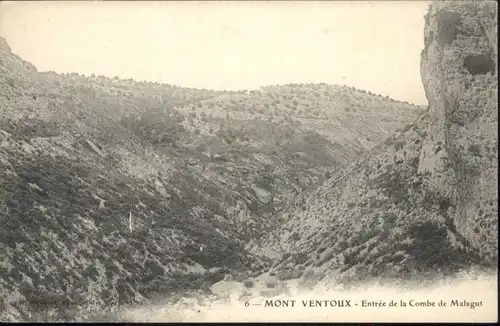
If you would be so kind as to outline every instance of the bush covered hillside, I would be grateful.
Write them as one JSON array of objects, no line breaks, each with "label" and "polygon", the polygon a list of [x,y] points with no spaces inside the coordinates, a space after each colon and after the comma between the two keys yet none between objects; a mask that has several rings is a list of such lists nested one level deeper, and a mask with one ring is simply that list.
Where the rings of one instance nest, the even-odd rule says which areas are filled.
[{"label": "bush covered hillside", "polygon": [[339,283],[352,284],[355,280],[388,279],[392,280],[418,277],[450,275],[473,266],[496,268],[498,257],[498,207],[497,200],[498,162],[497,49],[497,3],[492,1],[473,2],[443,1],[432,3],[426,16],[425,41],[421,64],[422,78],[430,106],[428,111],[358,159],[352,166],[341,170],[314,191],[299,198],[280,218],[286,222],[269,236],[271,248],[284,254],[272,269],[317,270]]},{"label": "bush covered hillside", "polygon": [[5,40],[0,39],[0,294],[0,320],[28,320],[49,313],[56,319],[84,318],[90,310],[135,303],[181,289],[203,287],[221,279],[226,271],[259,271],[269,266],[271,259],[253,251],[256,241],[277,224],[276,214],[285,209],[293,197],[323,181],[361,153],[387,138],[396,128],[415,120],[422,108],[350,88],[325,85],[292,85],[264,88],[254,91],[224,92],[183,88],[155,83],[144,83],[114,78],[37,72],[36,68],[12,53]]}]

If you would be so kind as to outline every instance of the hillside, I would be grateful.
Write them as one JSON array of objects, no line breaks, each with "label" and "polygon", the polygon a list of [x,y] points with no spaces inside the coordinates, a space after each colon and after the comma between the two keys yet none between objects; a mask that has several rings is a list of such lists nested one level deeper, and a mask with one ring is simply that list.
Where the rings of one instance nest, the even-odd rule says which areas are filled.
[{"label": "hillside", "polygon": [[334,174],[329,180],[312,192],[300,197],[281,218],[286,223],[267,238],[270,248],[282,254],[271,270],[289,274],[307,270],[323,276],[325,283],[352,285],[359,281],[398,281],[418,279],[422,281],[452,275],[471,268],[496,269],[498,257],[498,210],[497,197],[498,168],[497,45],[497,4],[491,1],[474,2],[436,1],[430,6],[425,25],[425,47],[421,56],[422,79],[429,102],[429,110],[421,115],[418,119],[360,157],[353,165]]},{"label": "hillside", "polygon": [[[190,89],[155,83],[144,83],[114,78],[38,72],[35,67],[12,53],[6,41],[0,38],[0,233],[0,320],[36,320],[49,313],[55,321],[87,317],[89,311],[141,302],[179,290],[204,288],[222,279],[224,273],[243,271],[257,272],[269,266],[272,259],[252,252],[255,242],[281,221],[273,216],[286,208],[296,194],[312,188],[364,151],[385,139],[397,128],[416,119],[422,108],[346,87],[323,85],[293,85],[265,88],[256,91],[224,92]],[[129,230],[129,216],[133,227]]]},{"label": "hillside", "polygon": [[[251,91],[244,95],[221,96],[189,105],[179,106],[174,109],[186,117],[182,124],[187,133],[177,141],[180,147],[192,149],[189,165],[211,180],[225,185],[233,191],[245,195],[246,206],[262,218],[261,222],[267,229],[273,226],[267,216],[286,209],[289,202],[298,194],[314,188],[330,176],[332,172],[346,165],[359,154],[379,143],[404,123],[413,121],[423,109],[418,107],[366,93],[352,88],[319,84],[307,85],[288,85]],[[245,225],[243,229],[247,231],[252,230],[252,226]],[[248,234],[249,238],[255,239],[255,234]]]}]

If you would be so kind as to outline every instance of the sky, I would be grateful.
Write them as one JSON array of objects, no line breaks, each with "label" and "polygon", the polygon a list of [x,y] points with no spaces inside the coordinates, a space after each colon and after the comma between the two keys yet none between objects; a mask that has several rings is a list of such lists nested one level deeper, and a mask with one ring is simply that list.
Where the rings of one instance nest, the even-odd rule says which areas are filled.
[{"label": "sky", "polygon": [[119,2],[78,1],[8,2],[3,0],[0,4],[0,35],[6,39],[14,53],[35,65],[39,71],[71,72],[162,82],[179,86],[223,90],[255,89],[261,86],[292,83],[324,83],[351,86],[419,105],[427,104],[420,76],[420,54],[423,47],[424,18],[428,1],[215,1],[201,2],[189,1]]}]

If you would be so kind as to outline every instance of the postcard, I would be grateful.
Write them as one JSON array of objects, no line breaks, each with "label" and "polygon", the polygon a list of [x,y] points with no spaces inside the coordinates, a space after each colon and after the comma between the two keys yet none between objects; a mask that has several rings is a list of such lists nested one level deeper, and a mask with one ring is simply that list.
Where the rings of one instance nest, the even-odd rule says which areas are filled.
[{"label": "postcard", "polygon": [[485,1],[4,1],[0,2],[0,322],[330,322],[498,322],[498,87],[497,2]]}]

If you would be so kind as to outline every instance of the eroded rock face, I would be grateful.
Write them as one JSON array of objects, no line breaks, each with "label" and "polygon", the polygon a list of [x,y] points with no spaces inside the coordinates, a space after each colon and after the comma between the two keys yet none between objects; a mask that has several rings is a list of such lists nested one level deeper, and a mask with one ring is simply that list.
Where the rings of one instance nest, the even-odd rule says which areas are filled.
[{"label": "eroded rock face", "polygon": [[418,169],[431,172],[431,178],[435,186],[442,194],[451,199],[449,211],[457,231],[470,241],[471,246],[493,261],[497,259],[498,251],[497,245],[498,219],[497,191],[498,175],[498,141],[497,126],[498,122],[497,93],[497,4],[493,1],[436,1],[430,5],[424,32],[425,46],[421,56],[421,74],[429,104],[432,121],[428,128],[428,136],[424,143]]}]

